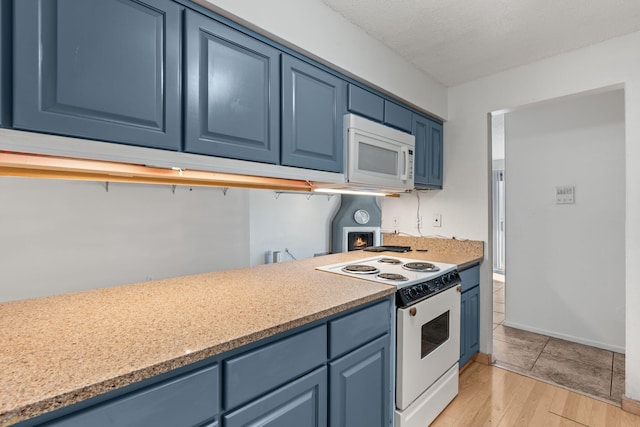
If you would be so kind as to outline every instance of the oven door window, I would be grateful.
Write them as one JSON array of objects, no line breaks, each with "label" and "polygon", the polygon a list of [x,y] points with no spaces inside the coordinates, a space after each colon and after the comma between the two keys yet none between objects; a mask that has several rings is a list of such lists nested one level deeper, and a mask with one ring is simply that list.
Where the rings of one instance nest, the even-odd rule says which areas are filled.
[{"label": "oven door window", "polygon": [[449,311],[446,312],[435,318],[422,326],[421,339],[421,358],[424,358],[434,351],[449,339],[450,333]]}]

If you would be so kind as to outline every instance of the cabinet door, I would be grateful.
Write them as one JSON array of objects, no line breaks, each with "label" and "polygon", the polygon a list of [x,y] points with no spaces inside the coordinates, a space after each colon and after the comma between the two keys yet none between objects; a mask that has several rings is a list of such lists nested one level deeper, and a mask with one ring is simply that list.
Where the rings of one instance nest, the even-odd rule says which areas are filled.
[{"label": "cabinet door", "polygon": [[[42,424],[43,427],[138,427],[143,426],[166,427],[189,427],[198,426],[218,415],[220,410],[219,383],[219,370],[218,365],[213,365],[179,377],[80,411],[54,421]],[[214,426],[218,423],[209,421],[208,426]]]},{"label": "cabinet door", "polygon": [[412,112],[406,108],[385,99],[384,104],[384,123],[386,124],[407,132],[411,132],[412,128]]},{"label": "cabinet door", "polygon": [[443,137],[441,124],[422,116],[414,114],[413,119],[412,132],[415,137],[416,144],[414,158],[414,179],[416,188],[442,188],[442,145]]},{"label": "cabinet door", "polygon": [[384,118],[384,99],[379,96],[360,87],[349,83],[348,88],[348,109],[349,111],[366,117],[379,122],[382,122]]},{"label": "cabinet door", "polygon": [[323,366],[309,374],[280,388],[273,392],[231,413],[224,416],[224,427],[258,426],[271,427],[319,427],[327,425],[327,368]]},{"label": "cabinet door", "polygon": [[346,111],[346,83],[337,77],[311,65],[284,54],[283,59],[282,149],[281,162],[284,165],[342,173],[344,152],[343,129],[343,117]]},{"label": "cabinet door", "polygon": [[468,291],[469,295],[468,300],[468,343],[469,353],[472,355],[476,354],[479,350],[479,333],[480,313],[479,286],[477,286]]},{"label": "cabinet door", "polygon": [[195,12],[187,11],[185,32],[186,44],[185,63],[187,112],[186,119],[185,151],[238,159],[272,163],[279,162],[280,133],[279,126],[280,92],[279,51],[238,31]]},{"label": "cabinet door", "polygon": [[460,352],[460,358],[459,363],[461,367],[470,360],[479,350],[479,286],[476,286],[461,294],[461,329]]},{"label": "cabinet door", "polygon": [[460,328],[460,351],[459,366],[461,367],[472,357],[469,353],[469,348],[467,336],[468,336],[468,306],[469,308],[468,300],[469,292],[463,292],[461,295],[461,309],[460,313],[461,317]]},{"label": "cabinet door", "polygon": [[391,399],[390,392],[389,371],[390,367],[389,350],[389,335],[385,335],[335,361],[330,363],[330,426],[335,427],[385,427],[389,425],[390,403]]},{"label": "cabinet door", "polygon": [[428,139],[428,156],[427,156],[429,164],[428,184],[434,188],[442,188],[443,180],[443,125],[434,121],[429,120]]},{"label": "cabinet door", "polygon": [[10,64],[11,54],[11,32],[12,4],[11,0],[0,0],[0,127],[7,127],[11,126],[10,114],[11,88]]},{"label": "cabinet door", "polygon": [[19,128],[166,149],[178,149],[180,145],[180,6],[168,0],[22,0],[15,3],[15,24],[14,55],[15,60],[14,127]]}]

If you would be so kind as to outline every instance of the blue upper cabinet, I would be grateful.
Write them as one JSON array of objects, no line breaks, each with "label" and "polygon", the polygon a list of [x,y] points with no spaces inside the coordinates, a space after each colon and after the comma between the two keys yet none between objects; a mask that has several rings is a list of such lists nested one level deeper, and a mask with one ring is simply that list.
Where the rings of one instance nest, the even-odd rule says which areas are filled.
[{"label": "blue upper cabinet", "polygon": [[284,165],[342,173],[344,149],[343,132],[343,117],[346,112],[346,83],[339,78],[307,63],[283,54],[282,68],[282,146],[281,163]]},{"label": "blue upper cabinet", "polygon": [[382,122],[384,118],[384,99],[377,95],[353,84],[349,84],[348,89],[348,109],[349,111],[363,116],[379,122]]},{"label": "blue upper cabinet", "polygon": [[412,132],[415,137],[416,144],[414,158],[415,163],[414,168],[414,179],[416,188],[443,188],[442,172],[443,156],[442,152],[443,146],[443,129],[442,124],[420,115],[413,114]]},{"label": "blue upper cabinet", "polygon": [[15,2],[14,43],[14,127],[24,129],[166,149],[179,149],[181,136],[180,107],[180,51],[181,43],[180,18],[181,6],[168,0],[21,0]]},{"label": "blue upper cabinet", "polygon": [[384,100],[384,123],[407,132],[412,132],[412,112],[408,109],[388,100]]},{"label": "blue upper cabinet", "polygon": [[12,4],[11,0],[0,0],[0,127],[9,127],[11,124],[10,114],[11,110],[11,72],[10,68],[11,48],[11,10]]},{"label": "blue upper cabinet", "polygon": [[348,110],[351,112],[385,124],[407,132],[412,132],[412,111],[404,107],[367,90],[353,84],[349,84],[348,91]]},{"label": "blue upper cabinet", "polygon": [[186,43],[185,62],[186,110],[185,151],[195,153],[270,163],[279,162],[280,134],[280,97],[279,51],[230,27],[191,11],[187,11],[185,34]]}]

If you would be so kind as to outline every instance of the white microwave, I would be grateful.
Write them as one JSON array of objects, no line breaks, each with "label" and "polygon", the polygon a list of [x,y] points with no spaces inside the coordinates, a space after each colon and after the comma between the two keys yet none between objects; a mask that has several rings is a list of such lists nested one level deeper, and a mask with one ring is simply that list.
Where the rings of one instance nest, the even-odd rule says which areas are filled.
[{"label": "white microwave", "polygon": [[401,192],[414,189],[414,161],[415,137],[409,134],[352,114],[346,114],[344,118],[346,149],[346,179],[348,185],[360,188],[383,189]]}]

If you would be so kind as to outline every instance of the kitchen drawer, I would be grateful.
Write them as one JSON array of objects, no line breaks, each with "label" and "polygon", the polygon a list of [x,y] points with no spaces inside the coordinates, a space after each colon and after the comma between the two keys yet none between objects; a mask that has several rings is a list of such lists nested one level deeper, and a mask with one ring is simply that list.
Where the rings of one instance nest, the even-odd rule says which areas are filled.
[{"label": "kitchen drawer", "polygon": [[384,119],[384,102],[383,98],[357,86],[349,83],[348,90],[348,110],[352,112],[380,122]]},{"label": "kitchen drawer", "polygon": [[408,109],[385,99],[384,106],[384,123],[407,132],[411,132],[412,130],[413,113]]},{"label": "kitchen drawer", "polygon": [[480,281],[479,276],[479,266],[475,266],[464,270],[459,272],[462,282],[461,287],[462,285],[462,293],[470,289],[475,286],[479,285]]},{"label": "kitchen drawer", "polygon": [[264,393],[274,389],[316,367],[325,363],[327,351],[327,327],[323,325],[240,355],[224,362],[224,371],[225,379],[224,383],[225,409],[231,409]]},{"label": "kitchen drawer", "polygon": [[163,427],[189,427],[201,424],[217,415],[220,411],[219,386],[219,369],[217,364],[179,377],[95,406],[42,425],[48,427],[105,427],[109,426],[128,427],[146,426]]},{"label": "kitchen drawer", "polygon": [[318,427],[327,425],[327,368],[324,366],[304,376],[283,386],[265,396],[250,403],[224,416],[224,427],[265,426],[292,427]]},{"label": "kitchen drawer", "polygon": [[389,332],[390,328],[390,302],[387,300],[355,313],[333,321],[329,322],[329,357],[333,358],[345,353],[366,343],[379,336]]}]

